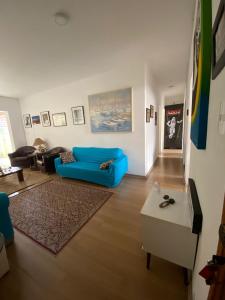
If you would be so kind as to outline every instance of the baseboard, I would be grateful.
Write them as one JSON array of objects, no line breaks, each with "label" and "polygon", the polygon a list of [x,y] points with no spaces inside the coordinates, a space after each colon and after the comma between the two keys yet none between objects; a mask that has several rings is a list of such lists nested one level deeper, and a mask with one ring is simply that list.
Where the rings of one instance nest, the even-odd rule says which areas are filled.
[{"label": "baseboard", "polygon": [[145,179],[147,179],[152,171],[154,167],[158,157],[158,155],[155,159],[153,164],[149,170],[146,175],[139,175],[126,173],[126,175],[124,176],[133,177]]},{"label": "baseboard", "polygon": [[127,173],[124,175],[127,177],[137,178],[142,179],[146,179],[146,176],[142,175],[139,175]]}]

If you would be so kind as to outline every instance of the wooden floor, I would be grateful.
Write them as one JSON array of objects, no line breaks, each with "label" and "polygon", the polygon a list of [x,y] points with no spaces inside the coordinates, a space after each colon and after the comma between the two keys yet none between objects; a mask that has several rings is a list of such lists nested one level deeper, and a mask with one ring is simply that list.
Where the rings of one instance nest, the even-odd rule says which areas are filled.
[{"label": "wooden floor", "polygon": [[15,231],[15,243],[8,248],[8,257],[10,262],[11,270],[0,282],[0,300],[49,300],[53,299],[68,300],[72,299],[83,300],[123,300],[127,299],[132,300],[178,300],[187,299],[187,290],[183,283],[183,273],[180,267],[155,257],[152,258],[152,266],[151,271],[146,271],[146,255],[141,249],[140,226],[140,210],[154,182],[158,181],[164,186],[183,190],[183,170],[181,158],[159,158],[153,170],[148,179],[126,176],[119,187],[113,190],[114,194],[95,215],[65,247],[56,257],[22,234]]}]

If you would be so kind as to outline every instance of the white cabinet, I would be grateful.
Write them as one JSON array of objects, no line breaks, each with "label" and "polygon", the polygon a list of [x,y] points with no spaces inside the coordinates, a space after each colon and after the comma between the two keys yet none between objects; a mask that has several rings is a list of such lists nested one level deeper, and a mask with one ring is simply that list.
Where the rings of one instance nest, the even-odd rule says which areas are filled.
[{"label": "white cabinet", "polygon": [[[192,233],[193,229],[193,225],[192,204],[190,192],[181,192],[170,189],[162,189],[159,191],[153,188],[151,192],[148,196],[141,211],[141,217],[142,239],[144,251],[148,254],[148,259],[150,259],[150,254],[152,254],[186,268],[192,270],[194,266],[195,257],[197,246],[198,234]],[[160,209],[159,204],[164,201],[163,196],[168,195],[175,200],[175,203]]]}]

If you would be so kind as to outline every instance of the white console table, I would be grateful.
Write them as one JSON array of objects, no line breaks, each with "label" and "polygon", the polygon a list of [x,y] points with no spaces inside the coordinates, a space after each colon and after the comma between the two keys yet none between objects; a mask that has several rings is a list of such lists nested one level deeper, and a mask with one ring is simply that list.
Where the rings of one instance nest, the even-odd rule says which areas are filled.
[{"label": "white console table", "polygon": [[[181,192],[170,189],[160,189],[160,192],[154,187],[147,198],[141,211],[141,223],[143,248],[147,255],[147,268],[149,268],[151,254],[181,266],[189,270],[193,270],[197,247],[198,235],[201,229],[202,218],[200,205],[198,199],[197,193],[193,180],[192,189],[186,192]],[[175,203],[160,209],[159,204],[164,201],[163,196],[168,195],[175,200]],[[197,207],[195,202],[193,203],[193,198],[197,198]],[[196,225],[196,210],[197,212],[197,228]]]}]

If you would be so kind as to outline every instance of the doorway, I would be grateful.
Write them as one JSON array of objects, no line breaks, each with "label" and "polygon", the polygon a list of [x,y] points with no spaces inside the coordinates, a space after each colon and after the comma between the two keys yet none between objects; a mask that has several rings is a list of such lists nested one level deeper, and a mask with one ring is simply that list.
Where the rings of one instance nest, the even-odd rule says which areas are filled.
[{"label": "doorway", "polygon": [[12,152],[14,148],[14,144],[13,140],[11,127],[9,117],[8,112],[4,111],[0,111],[0,167],[1,167],[5,168],[10,166],[10,161],[8,156],[9,155],[7,154]]},{"label": "doorway", "polygon": [[183,104],[178,104],[174,105],[169,105],[165,106],[165,110],[164,129],[164,149],[175,150],[182,150],[183,136]]}]

